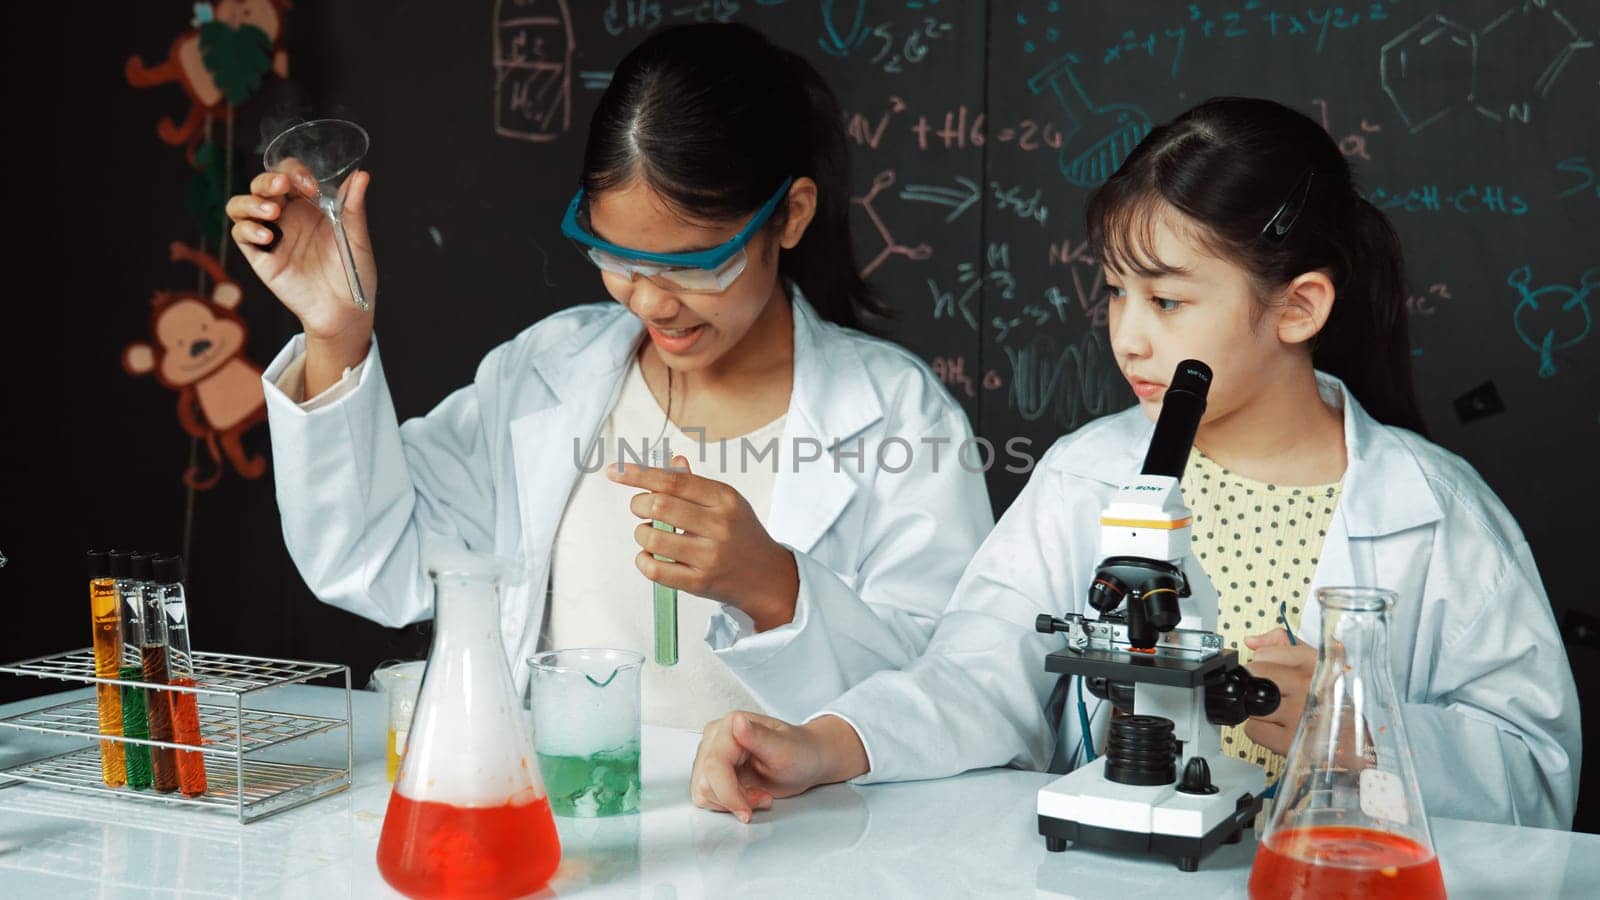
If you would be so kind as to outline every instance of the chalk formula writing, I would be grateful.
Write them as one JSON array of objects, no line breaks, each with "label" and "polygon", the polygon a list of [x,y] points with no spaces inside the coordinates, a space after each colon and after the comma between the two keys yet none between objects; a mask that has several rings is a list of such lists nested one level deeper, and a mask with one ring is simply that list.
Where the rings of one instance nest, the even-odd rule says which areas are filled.
[{"label": "chalk formula writing", "polygon": [[1177,78],[1184,61],[1184,51],[1192,42],[1223,43],[1247,40],[1289,40],[1310,45],[1318,53],[1324,52],[1331,35],[1364,27],[1381,26],[1388,21],[1395,1],[1285,8],[1254,0],[1240,4],[1188,4],[1186,16],[1176,17],[1153,29],[1126,29],[1118,39],[1104,48],[1100,61],[1109,65],[1125,60],[1168,60],[1169,77]]},{"label": "chalk formula writing", "polygon": [[1469,185],[1453,189],[1432,183],[1403,189],[1375,188],[1366,195],[1367,199],[1381,210],[1411,213],[1449,213],[1524,216],[1530,211],[1530,204],[1520,195],[1498,184]]},{"label": "chalk formula writing", "polygon": [[1557,196],[1561,198],[1576,196],[1585,196],[1600,200],[1600,182],[1597,182],[1595,170],[1586,157],[1577,156],[1564,159],[1556,163],[1556,169],[1561,172],[1571,181],[1570,185]]},{"label": "chalk formula writing", "polygon": [[[958,356],[935,356],[931,364],[936,375],[946,387],[950,388],[958,397],[963,396],[970,398],[977,396],[977,389],[980,385],[966,370],[966,358]],[[1003,385],[1003,381],[997,372],[991,369],[984,372],[980,380],[982,389],[987,392],[1000,389]]]},{"label": "chalk formula writing", "polygon": [[867,21],[866,0],[823,0],[821,6],[823,33],[817,40],[823,53],[839,57],[862,56],[868,65],[890,74],[905,72],[908,66],[915,66],[928,57],[931,47],[950,36],[954,29],[952,24],[932,16],[923,16],[918,22],[907,25],[885,21],[872,24]]},{"label": "chalk formula writing", "polygon": [[[924,184],[908,185],[899,196],[907,201],[944,206],[952,210],[943,218],[946,224],[953,222],[977,203],[984,193],[977,183],[963,176],[956,176],[952,187]],[[1034,222],[1042,227],[1048,220],[1051,211],[1044,202],[1042,189],[1029,190],[1020,186],[1008,186],[993,180],[988,193],[994,200],[996,210],[1012,214],[1022,220]]]},{"label": "chalk formula writing", "polygon": [[1330,123],[1328,100],[1316,97],[1311,103],[1319,109],[1322,124],[1325,130],[1338,141],[1341,153],[1347,158],[1356,157],[1365,160],[1371,160],[1368,150],[1368,135],[1382,131],[1381,125],[1371,123],[1363,116],[1356,130],[1342,135],[1337,134]]},{"label": "chalk formula writing", "polygon": [[[984,147],[991,139],[991,135],[986,126],[986,113],[972,113],[965,104],[943,113],[942,124],[937,114],[931,122],[928,116],[919,114],[910,128],[917,140],[917,150],[927,150],[932,146],[959,150]],[[1013,144],[1024,152],[1043,148],[1060,149],[1063,139],[1060,131],[1053,123],[1024,119],[1018,123],[994,129],[992,140],[999,144]]]}]

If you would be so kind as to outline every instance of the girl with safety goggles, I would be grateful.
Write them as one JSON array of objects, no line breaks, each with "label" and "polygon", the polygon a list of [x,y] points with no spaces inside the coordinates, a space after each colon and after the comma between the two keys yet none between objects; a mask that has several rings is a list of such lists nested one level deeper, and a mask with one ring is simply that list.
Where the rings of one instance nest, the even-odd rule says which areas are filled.
[{"label": "girl with safety goggles", "polygon": [[[293,203],[289,175],[264,173],[227,206],[244,256],[304,327],[264,373],[286,543],[306,582],[321,600],[394,627],[432,615],[422,553],[444,545],[498,554],[522,566],[504,589],[501,627],[519,686],[528,680],[527,656],[544,647],[614,646],[653,655],[652,584],[679,591],[680,654],[676,665],[647,664],[642,684],[645,722],[692,728],[741,707],[801,718],[875,671],[906,665],[920,653],[963,568],[994,522],[982,476],[954,456],[973,435],[966,417],[927,366],[902,349],[858,329],[884,321],[888,311],[862,279],[852,251],[846,138],[836,97],[809,63],[742,25],[692,25],[658,31],[621,61],[591,120],[579,186],[561,228],[595,266],[614,303],[576,305],[537,322],[486,356],[475,378],[426,415],[398,424],[368,312],[351,303],[333,239],[321,214],[308,203]],[[352,175],[344,217],[364,286],[375,297],[377,273],[365,217],[369,173]]]}]

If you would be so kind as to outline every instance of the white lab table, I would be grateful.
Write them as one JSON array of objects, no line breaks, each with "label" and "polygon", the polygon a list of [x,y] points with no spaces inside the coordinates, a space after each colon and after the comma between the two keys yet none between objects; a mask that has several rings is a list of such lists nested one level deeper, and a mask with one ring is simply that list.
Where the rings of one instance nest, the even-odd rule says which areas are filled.
[{"label": "white lab table", "polygon": [[[691,806],[686,786],[698,734],[646,727],[643,737],[643,794],[640,814],[600,820],[557,819],[564,858],[548,894],[586,897],[919,897],[1008,896],[1061,897],[1244,896],[1254,841],[1224,845],[1187,875],[1165,860],[1078,849],[1051,855],[1036,831],[1034,792],[1049,776],[1013,770],[984,770],[941,781],[868,786],[830,785],[757,814],[751,825]],[[351,789],[244,826],[224,812],[77,794],[29,785],[0,788],[0,897],[81,897],[391,897],[375,866],[375,850],[389,793],[384,771],[384,711],[378,695],[357,690],[354,703],[355,770]],[[1600,897],[1600,836],[1436,819],[1433,831],[1450,897]],[[0,728],[0,767],[37,756],[38,738]],[[335,688],[285,687],[306,712],[344,711]],[[0,707],[0,717],[64,699],[59,695]]]}]

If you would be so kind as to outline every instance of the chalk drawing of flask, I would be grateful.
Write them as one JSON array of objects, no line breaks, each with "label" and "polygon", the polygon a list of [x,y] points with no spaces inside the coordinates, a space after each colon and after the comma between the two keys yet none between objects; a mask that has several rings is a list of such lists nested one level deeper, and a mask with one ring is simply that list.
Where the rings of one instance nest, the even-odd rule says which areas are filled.
[{"label": "chalk drawing of flask", "polygon": [[1067,54],[1028,80],[1028,87],[1033,94],[1042,94],[1047,88],[1054,93],[1066,118],[1062,128],[1062,144],[1058,160],[1060,171],[1071,184],[1086,188],[1098,186],[1110,177],[1152,128],[1150,117],[1140,108],[1126,104],[1095,105],[1089,99],[1071,68],[1080,61],[1074,54]]},{"label": "chalk drawing of flask", "polygon": [[1531,266],[1524,265],[1512,271],[1506,282],[1522,296],[1514,311],[1514,325],[1521,340],[1540,356],[1539,376],[1549,379],[1556,374],[1555,353],[1572,348],[1587,338],[1592,328],[1592,314],[1588,304],[1589,293],[1600,288],[1600,267],[1591,268],[1582,274],[1578,288],[1559,284],[1546,285],[1535,290],[1532,286]]},{"label": "chalk drawing of flask", "polygon": [[571,120],[572,58],[575,47],[571,17],[566,0],[497,0],[494,13],[495,133],[503,137],[538,142],[553,141],[569,129]]}]

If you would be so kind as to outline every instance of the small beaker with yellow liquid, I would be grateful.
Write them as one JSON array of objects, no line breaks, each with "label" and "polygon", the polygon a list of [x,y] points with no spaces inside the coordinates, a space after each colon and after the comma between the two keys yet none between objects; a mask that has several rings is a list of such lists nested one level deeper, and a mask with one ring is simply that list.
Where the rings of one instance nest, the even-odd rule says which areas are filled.
[{"label": "small beaker with yellow liquid", "polygon": [[386,766],[388,782],[393,783],[397,775],[418,697],[425,661],[387,663],[374,670],[373,683],[386,698],[387,714]]}]

